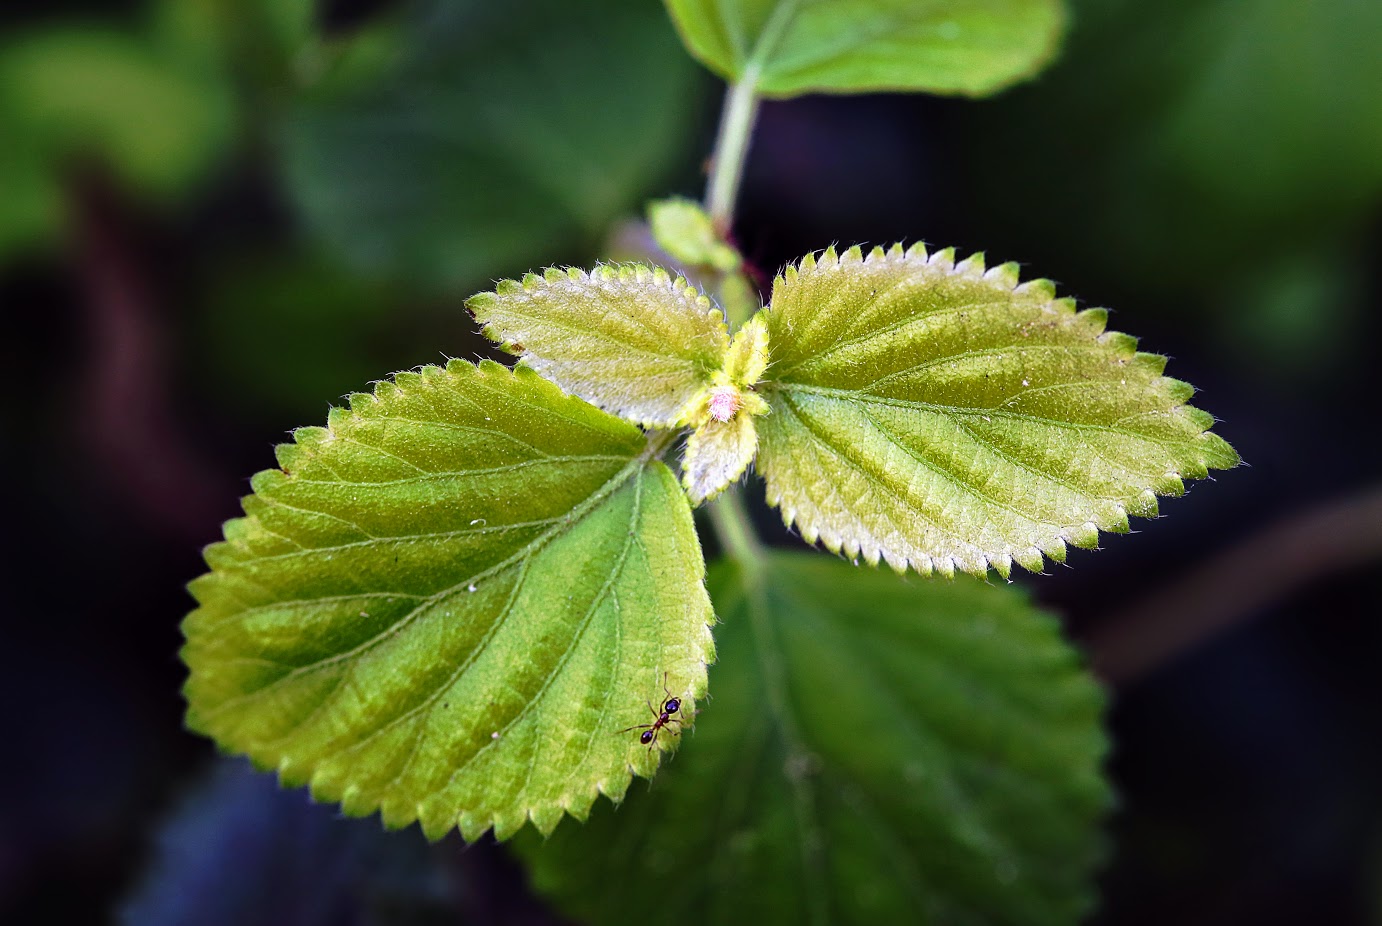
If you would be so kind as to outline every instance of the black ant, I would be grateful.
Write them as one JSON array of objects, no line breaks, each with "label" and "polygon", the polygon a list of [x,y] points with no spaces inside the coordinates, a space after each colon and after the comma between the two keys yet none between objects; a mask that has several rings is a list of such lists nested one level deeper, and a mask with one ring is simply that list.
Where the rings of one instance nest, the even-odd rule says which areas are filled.
[{"label": "black ant", "polygon": [[673,723],[681,725],[683,721],[672,716],[680,710],[681,702],[678,698],[671,696],[667,688],[667,673],[664,671],[664,691],[666,698],[662,704],[660,712],[652,707],[651,702],[645,702],[655,719],[652,724],[634,725],[618,732],[622,734],[637,729],[643,730],[639,738],[640,743],[648,746],[650,751],[657,738],[658,732],[669,724]]}]

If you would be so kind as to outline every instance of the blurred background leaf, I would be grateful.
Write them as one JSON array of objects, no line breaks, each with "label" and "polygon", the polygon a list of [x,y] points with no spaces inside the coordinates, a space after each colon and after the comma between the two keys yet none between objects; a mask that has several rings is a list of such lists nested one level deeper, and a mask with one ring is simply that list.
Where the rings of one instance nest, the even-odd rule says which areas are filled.
[{"label": "blurred background leaf", "polygon": [[1084,252],[1110,287],[1140,286],[1163,299],[1166,312],[1200,316],[1206,309],[1279,359],[1303,367],[1293,354],[1328,355],[1341,334],[1339,286],[1358,274],[1347,240],[1365,228],[1382,195],[1382,4],[1361,0],[1304,4],[1291,0],[1178,0],[1157,4],[1076,0],[1073,28],[1061,61],[1034,86],[1017,91],[989,112],[973,112],[968,122],[982,127],[968,139],[990,207],[1020,235],[1038,239],[1045,255]]},{"label": "blurred background leaf", "polygon": [[228,87],[198,68],[129,34],[112,29],[70,27],[38,30],[12,37],[0,47],[0,133],[10,151],[0,164],[1,197],[9,201],[0,212],[0,258],[5,248],[40,243],[57,233],[62,224],[64,203],[60,188],[64,173],[97,159],[122,182],[145,197],[166,201],[187,193],[226,153],[235,129],[235,105]]},{"label": "blurred background leaf", "polygon": [[284,145],[285,169],[292,195],[313,231],[356,269],[464,294],[497,275],[516,274],[556,253],[591,258],[609,224],[671,178],[675,165],[694,149],[701,123],[697,105],[702,85],[660,7],[654,0],[595,0],[581,4],[544,0],[525,3],[521,17],[503,4],[435,1],[411,4],[401,25],[403,52],[379,81],[338,92],[328,85],[304,97],[288,121]]}]

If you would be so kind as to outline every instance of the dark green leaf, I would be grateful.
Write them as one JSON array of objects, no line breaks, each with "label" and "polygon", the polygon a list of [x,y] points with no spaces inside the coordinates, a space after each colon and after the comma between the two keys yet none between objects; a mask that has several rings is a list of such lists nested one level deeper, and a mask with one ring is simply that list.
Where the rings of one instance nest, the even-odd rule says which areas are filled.
[{"label": "dark green leaf", "polygon": [[722,659],[714,670],[714,699],[704,705],[693,736],[648,792],[637,788],[618,810],[601,806],[585,826],[562,825],[546,843],[530,838],[517,843],[537,886],[573,917],[599,924],[958,924],[1075,924],[1091,904],[1090,878],[1103,843],[1097,827],[1111,799],[1101,773],[1103,696],[1051,619],[1035,610],[1015,590],[971,581],[916,582],[806,554],[773,554],[752,577],[723,564],[711,571],[710,585],[719,615]]},{"label": "dark green leaf", "polygon": [[292,193],[314,231],[356,266],[424,283],[471,288],[501,272],[517,272],[573,249],[594,250],[611,220],[633,207],[690,145],[697,89],[694,68],[679,51],[673,31],[654,2],[541,0],[520,5],[428,1],[413,4],[400,44],[406,51],[381,79],[338,91],[327,87],[303,101],[287,129],[283,161]]}]

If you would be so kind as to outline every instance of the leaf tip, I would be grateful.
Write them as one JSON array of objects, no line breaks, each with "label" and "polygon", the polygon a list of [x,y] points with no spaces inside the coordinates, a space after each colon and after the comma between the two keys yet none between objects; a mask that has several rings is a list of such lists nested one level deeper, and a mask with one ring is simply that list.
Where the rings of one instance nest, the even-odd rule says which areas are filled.
[{"label": "leaf tip", "polygon": [[984,252],[975,252],[955,265],[952,272],[957,275],[977,279],[982,279],[986,268]]}]

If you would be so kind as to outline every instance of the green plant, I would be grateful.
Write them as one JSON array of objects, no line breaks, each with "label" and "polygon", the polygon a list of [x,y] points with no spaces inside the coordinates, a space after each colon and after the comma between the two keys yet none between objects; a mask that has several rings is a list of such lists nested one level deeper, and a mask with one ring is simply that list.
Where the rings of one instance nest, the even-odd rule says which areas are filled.
[{"label": "green plant", "polygon": [[[1062,22],[1059,3],[1016,0],[716,3],[667,3],[691,52],[731,82],[704,210],[681,199],[651,208],[653,234],[680,272],[634,263],[532,273],[467,302],[488,335],[522,359],[516,367],[459,361],[394,375],[278,449],[279,468],[257,474],[242,517],[205,553],[211,571],[191,585],[200,606],[185,622],[189,725],[354,816],[379,812],[388,827],[419,822],[428,836],[513,837],[530,821],[551,840],[517,840],[537,884],[570,912],[599,921],[827,921],[1072,922],[1086,907],[1108,790],[1100,772],[1102,693],[1049,619],[1012,589],[958,577],[1033,570],[1157,510],[1156,498],[1238,460],[1164,363],[1041,280],[1020,282],[1017,267],[915,245],[812,254],[782,272],[759,308],[729,234],[735,197],[760,97],[883,89],[986,94],[1035,71],[1052,53]],[[954,580],[924,583],[759,545],[735,485],[752,462],[788,526],[845,558]],[[693,728],[684,756],[616,814],[595,799],[623,799],[634,774],[650,777]],[[691,509],[704,501],[725,557],[707,573]],[[649,745],[631,730],[674,696],[680,707]],[[664,459],[685,436],[679,478]],[[557,828],[566,813],[589,823]]]}]

